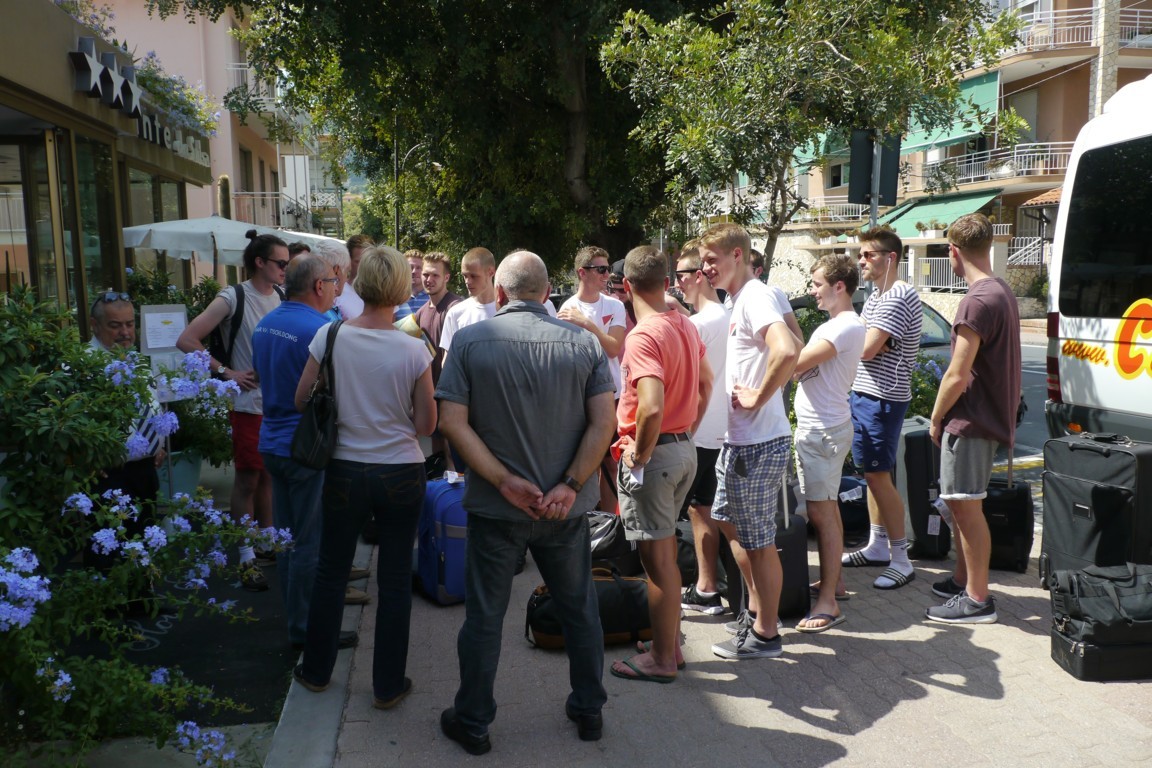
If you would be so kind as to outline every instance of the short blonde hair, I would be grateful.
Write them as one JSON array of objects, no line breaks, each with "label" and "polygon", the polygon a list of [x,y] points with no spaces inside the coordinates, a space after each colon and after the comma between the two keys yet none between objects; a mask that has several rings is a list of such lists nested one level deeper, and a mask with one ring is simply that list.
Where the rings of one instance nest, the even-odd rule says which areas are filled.
[{"label": "short blonde hair", "polygon": [[751,257],[751,239],[747,231],[743,226],[733,223],[719,223],[708,228],[697,240],[697,247],[721,251],[726,255],[730,253],[737,248],[741,248],[746,264]]},{"label": "short blonde hair", "polygon": [[439,263],[444,265],[446,272],[451,272],[452,268],[452,264],[451,257],[444,252],[432,251],[423,254],[422,261],[425,263]]},{"label": "short blonde hair", "polygon": [[625,278],[639,291],[648,291],[662,288],[668,275],[668,262],[663,252],[650,245],[643,245],[632,249],[626,256],[624,267]]},{"label": "short blonde hair", "polygon": [[369,247],[365,250],[353,285],[356,292],[366,305],[377,307],[395,306],[408,300],[411,294],[411,269],[404,255],[392,247],[383,245]]},{"label": "short blonde hair", "polygon": [[574,262],[575,269],[587,269],[594,259],[601,257],[610,262],[610,256],[606,250],[597,246],[586,246],[577,251]]},{"label": "short blonde hair", "polygon": [[948,229],[948,238],[950,242],[966,253],[980,254],[989,253],[993,240],[993,227],[989,219],[982,214],[976,213],[963,216],[955,220]]}]

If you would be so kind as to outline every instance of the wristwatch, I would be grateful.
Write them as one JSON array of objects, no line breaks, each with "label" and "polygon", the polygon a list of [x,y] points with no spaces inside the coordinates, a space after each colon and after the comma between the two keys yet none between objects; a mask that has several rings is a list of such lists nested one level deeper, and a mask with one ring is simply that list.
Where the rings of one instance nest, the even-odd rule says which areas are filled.
[{"label": "wristwatch", "polygon": [[574,492],[579,493],[584,485],[570,475],[566,475],[561,482],[571,488]]},{"label": "wristwatch", "polygon": [[223,376],[227,370],[227,366],[222,364],[216,369],[216,372],[219,376],[223,377]]}]

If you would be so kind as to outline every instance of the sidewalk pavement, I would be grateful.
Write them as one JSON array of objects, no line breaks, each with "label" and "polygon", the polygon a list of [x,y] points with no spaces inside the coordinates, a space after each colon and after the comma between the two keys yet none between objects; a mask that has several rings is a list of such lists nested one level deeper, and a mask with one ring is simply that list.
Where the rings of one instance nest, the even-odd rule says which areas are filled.
[{"label": "sidewalk pavement", "polygon": [[[1000,623],[965,627],[925,623],[924,608],[942,602],[931,594],[930,584],[947,572],[951,562],[919,561],[916,581],[897,591],[878,591],[870,586],[879,569],[844,569],[852,599],[839,605],[849,620],[826,634],[805,635],[786,628],[782,658],[741,662],[721,660],[710,652],[711,643],[727,638],[721,625],[732,618],[691,616],[684,621],[686,670],[670,685],[623,681],[604,673],[608,694],[603,741],[582,743],[563,713],[568,687],[565,654],[534,649],[524,638],[524,605],[540,578],[532,562],[516,580],[504,627],[504,643],[496,693],[499,710],[491,729],[492,755],[473,759],[439,732],[440,710],[452,705],[458,679],[456,642],[463,606],[440,607],[415,598],[408,672],[414,683],[412,694],[392,711],[373,710],[370,677],[376,599],[364,609],[348,608],[345,627],[359,625],[360,646],[342,654],[331,688],[313,695],[293,683],[265,765],[269,768],[379,768],[383,766],[446,766],[483,761],[506,768],[553,766],[781,765],[797,768],[821,766],[1051,766],[1053,755],[1080,767],[1143,763],[1152,749],[1152,684],[1078,682],[1050,661],[1048,594],[1039,586],[1034,560],[1040,549],[1038,535],[1029,573],[992,572]],[[1039,505],[1040,467],[1017,463],[1016,478],[1031,482]],[[606,650],[606,662],[631,654],[626,646]],[[810,551],[811,573],[816,574],[816,555]]]}]

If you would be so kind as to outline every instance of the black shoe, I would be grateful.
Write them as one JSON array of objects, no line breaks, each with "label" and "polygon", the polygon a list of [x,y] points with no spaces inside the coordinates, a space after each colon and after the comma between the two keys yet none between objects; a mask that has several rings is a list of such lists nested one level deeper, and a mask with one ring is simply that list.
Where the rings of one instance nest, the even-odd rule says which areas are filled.
[{"label": "black shoe", "polygon": [[448,708],[441,713],[440,724],[442,732],[450,739],[456,742],[468,753],[474,755],[481,755],[490,751],[491,746],[488,734],[477,736],[468,733],[458,719],[454,708]]},{"label": "black shoe", "polygon": [[277,562],[276,553],[273,551],[267,551],[255,550],[255,562],[257,566],[264,567],[274,567]]},{"label": "black shoe", "polygon": [[[352,648],[358,646],[358,635],[356,631],[340,631],[337,648],[340,650]],[[301,651],[305,648],[306,642],[294,642],[290,645],[294,651]]]},{"label": "black shoe", "polygon": [[268,591],[270,587],[267,580],[261,572],[258,566],[252,565],[243,572],[241,579],[242,587],[246,590],[252,592],[261,592]]},{"label": "black shoe", "polygon": [[308,690],[316,693],[325,691],[328,687],[330,683],[325,683],[321,685],[310,682],[303,675],[303,665],[298,665],[294,667],[293,674],[295,681]]},{"label": "black shoe", "polygon": [[578,728],[578,735],[581,741],[599,741],[602,735],[603,725],[602,714],[598,712],[594,714],[579,714],[572,710],[570,706],[566,704],[565,710],[568,719],[576,723]]}]

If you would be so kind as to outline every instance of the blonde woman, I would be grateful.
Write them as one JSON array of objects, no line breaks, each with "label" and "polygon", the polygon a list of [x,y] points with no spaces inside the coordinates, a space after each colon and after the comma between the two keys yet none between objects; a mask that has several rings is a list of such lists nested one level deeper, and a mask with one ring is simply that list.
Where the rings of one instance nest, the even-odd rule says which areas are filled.
[{"label": "blonde woman", "polygon": [[[405,675],[411,607],[411,554],[425,489],[424,458],[417,435],[430,435],[437,424],[430,355],[425,344],[393,327],[395,309],[411,295],[411,271],[402,254],[387,246],[377,246],[365,250],[353,286],[364,303],[363,313],[339,326],[331,355],[338,412],[338,438],[324,481],[322,533],[318,567],[312,597],[303,661],[295,670],[295,679],[312,692],[326,689],[339,650],[344,591],[358,536],[369,516],[373,516],[379,535],[380,554],[376,570],[379,590],[373,665],[374,706],[387,710],[400,702],[411,689],[412,682]],[[317,377],[327,346],[328,324],[318,329],[296,392],[297,408],[302,408]]]}]

